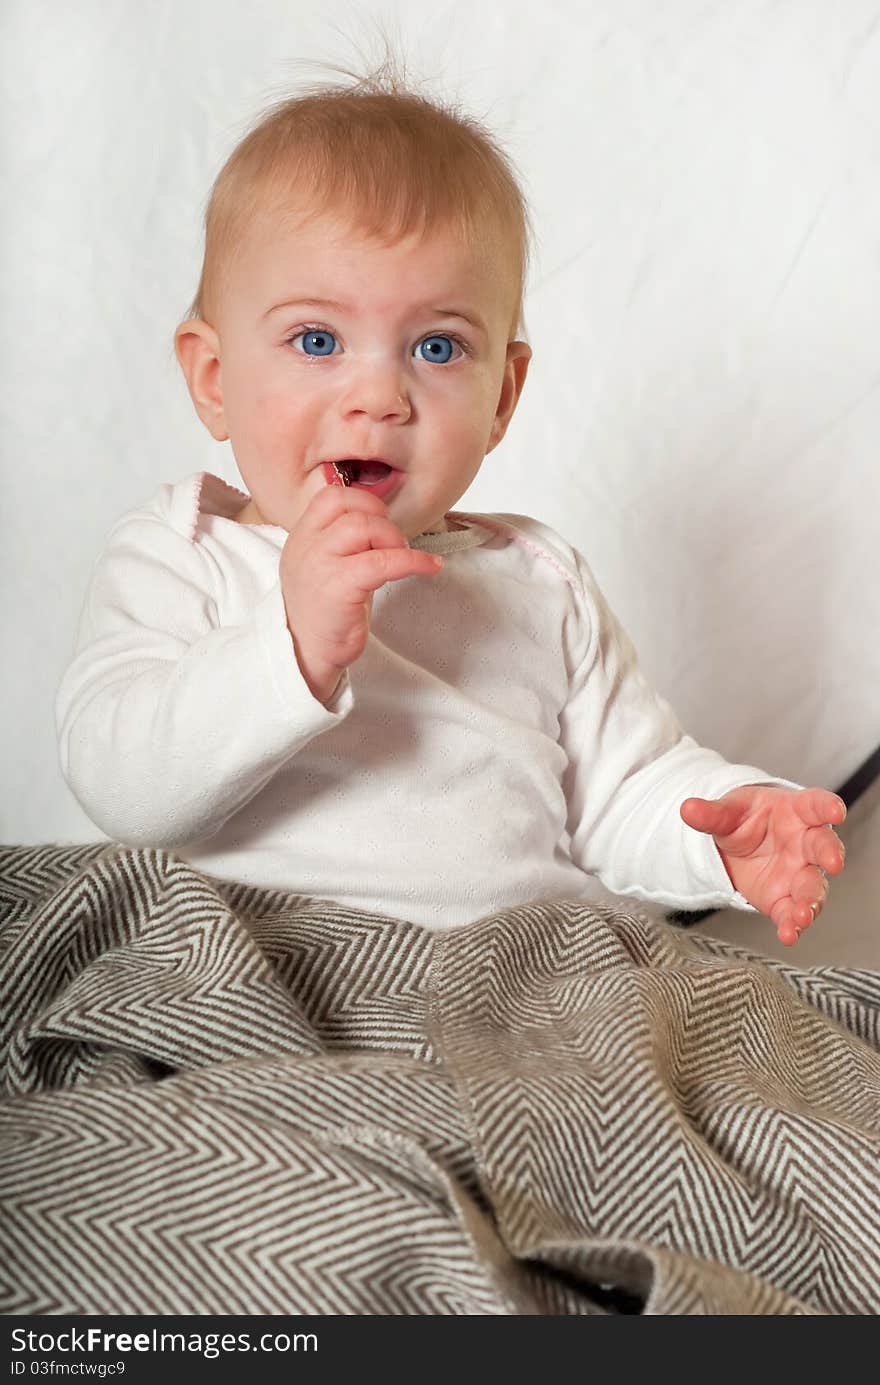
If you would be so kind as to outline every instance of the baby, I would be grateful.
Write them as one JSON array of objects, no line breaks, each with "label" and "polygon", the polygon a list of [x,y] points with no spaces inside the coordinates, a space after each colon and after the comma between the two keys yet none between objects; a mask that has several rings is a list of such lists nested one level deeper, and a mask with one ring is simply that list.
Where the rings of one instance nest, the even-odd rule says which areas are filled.
[{"label": "baby", "polygon": [[208,874],[320,898],[439,929],[540,900],[595,897],[597,887],[686,910],[732,905],[765,913],[788,944],[822,911],[828,876],[843,869],[843,847],[832,828],[846,813],[837,795],[779,780],[695,744],[641,674],[632,645],[606,603],[583,556],[547,525],[520,514],[473,514],[453,508],[506,432],[524,387],[532,350],[518,335],[528,256],[528,211],[508,159],[478,123],[396,85],[367,80],[351,88],[314,89],[271,110],[236,148],[217,179],[206,215],[205,259],[197,297],[174,342],[195,410],[214,439],[229,440],[248,495],[206,472],[169,484],[117,521],[93,570],[73,657],[57,694],[61,769],[85,812],[108,837],[132,846],[169,847]]}]

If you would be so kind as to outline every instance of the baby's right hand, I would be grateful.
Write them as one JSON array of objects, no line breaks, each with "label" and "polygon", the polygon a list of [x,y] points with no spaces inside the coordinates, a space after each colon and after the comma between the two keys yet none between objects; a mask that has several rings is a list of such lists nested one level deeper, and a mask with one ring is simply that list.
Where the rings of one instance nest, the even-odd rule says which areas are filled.
[{"label": "baby's right hand", "polygon": [[325,705],[332,698],[344,670],[361,656],[367,641],[373,592],[387,582],[413,575],[435,575],[442,566],[442,559],[408,546],[403,533],[389,520],[386,503],[362,489],[329,485],[314,496],[288,536],[281,554],[279,573],[287,620],[299,666],[312,695]]}]

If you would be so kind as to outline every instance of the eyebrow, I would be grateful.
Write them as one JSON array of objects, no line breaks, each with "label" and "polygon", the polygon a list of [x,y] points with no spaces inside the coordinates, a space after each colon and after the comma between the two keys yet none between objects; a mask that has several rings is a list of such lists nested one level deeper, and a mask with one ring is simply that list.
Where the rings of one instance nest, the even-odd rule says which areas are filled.
[{"label": "eyebrow", "polygon": [[[353,312],[351,306],[336,300],[306,297],[290,299],[275,305],[265,313],[263,317],[268,317],[273,313],[281,309],[296,306],[326,308],[341,312]],[[470,315],[457,308],[432,307],[426,304],[421,304],[413,311],[420,312],[427,312],[434,315],[459,318],[488,337],[488,331],[484,322],[476,313]]]}]

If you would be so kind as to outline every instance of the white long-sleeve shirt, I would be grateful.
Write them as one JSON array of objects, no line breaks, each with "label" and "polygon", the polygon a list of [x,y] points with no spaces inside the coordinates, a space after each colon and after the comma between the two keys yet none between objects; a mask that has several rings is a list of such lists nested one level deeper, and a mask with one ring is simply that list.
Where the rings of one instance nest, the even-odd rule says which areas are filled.
[{"label": "white long-sleeve shirt", "polygon": [[415,538],[411,545],[445,554],[445,565],[436,576],[415,576],[387,584],[375,593],[367,648],[344,676],[329,708],[313,698],[298,668],[279,583],[279,558],[288,533],[278,526],[238,524],[233,518],[248,498],[211,473],[168,484],[116,522],[92,571],[73,656],[58,690],[56,707],[61,769],[90,820],[111,839],[132,846],[168,847],[210,875],[322,898],[437,929],[463,924],[507,907],[551,899],[603,897],[594,877],[609,891],[677,908],[752,907],[733,889],[711,837],[683,824],[678,806],[689,795],[712,798],[745,783],[790,784],[751,766],[730,764],[683,733],[670,707],[643,679],[632,644],[609,609],[583,557],[548,526],[522,515],[449,513],[454,530]]}]

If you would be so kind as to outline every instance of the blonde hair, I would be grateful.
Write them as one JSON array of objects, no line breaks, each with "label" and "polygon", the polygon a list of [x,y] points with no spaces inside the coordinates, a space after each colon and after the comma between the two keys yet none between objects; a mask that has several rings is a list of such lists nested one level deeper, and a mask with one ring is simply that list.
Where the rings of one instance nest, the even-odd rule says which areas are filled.
[{"label": "blonde hair", "polygon": [[382,65],[366,76],[326,63],[355,81],[350,86],[316,85],[270,106],[230,155],[213,184],[204,218],[205,246],[200,282],[186,318],[214,319],[229,268],[246,239],[249,224],[263,210],[291,203],[293,193],[307,193],[311,213],[337,212],[348,216],[353,230],[387,245],[409,235],[444,229],[493,256],[516,291],[508,338],[524,331],[523,301],[534,233],[527,204],[511,162],[486,127],[454,106],[427,99],[408,86],[393,60],[387,57]]}]

